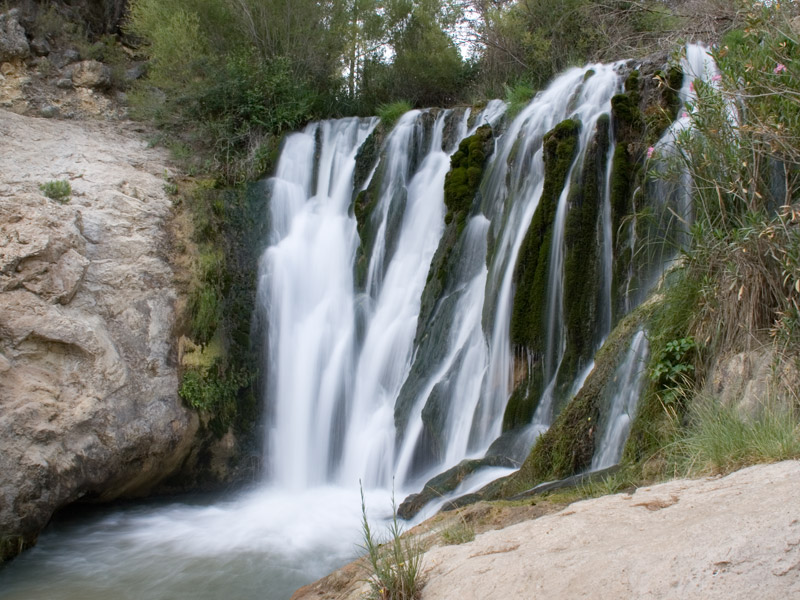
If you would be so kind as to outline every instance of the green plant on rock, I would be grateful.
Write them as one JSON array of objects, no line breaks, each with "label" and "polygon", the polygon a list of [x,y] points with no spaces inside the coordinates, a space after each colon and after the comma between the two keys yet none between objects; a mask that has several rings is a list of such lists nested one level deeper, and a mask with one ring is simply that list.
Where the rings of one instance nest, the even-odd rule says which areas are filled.
[{"label": "green plant on rock", "polygon": [[397,506],[392,495],[392,520],[389,526],[389,539],[382,545],[374,535],[367,518],[365,500],[362,486],[361,491],[362,532],[363,546],[370,569],[369,583],[371,590],[371,598],[378,600],[416,600],[420,598],[422,583],[420,578],[423,554],[423,550],[418,539],[412,536],[404,535],[397,516]]},{"label": "green plant on rock", "polygon": [[696,342],[692,336],[688,336],[668,342],[660,354],[657,361],[650,371],[650,378],[659,387],[662,401],[667,405],[673,404],[686,394],[693,384],[695,371],[694,356],[698,347]]},{"label": "green plant on rock", "polygon": [[72,193],[70,182],[67,180],[53,180],[39,185],[39,188],[46,197],[61,203],[67,203],[69,200]]},{"label": "green plant on rock", "polygon": [[482,178],[484,165],[493,148],[492,142],[493,138],[491,127],[487,125],[480,126],[475,134],[461,141],[458,149],[451,158],[451,167],[446,176],[444,188],[447,211],[444,222],[449,225],[454,219],[460,231],[465,223]]},{"label": "green plant on rock", "polygon": [[204,412],[210,416],[209,426],[217,437],[221,437],[234,422],[237,415],[237,402],[239,393],[253,383],[253,374],[244,369],[236,371],[226,370],[218,363],[213,365],[208,369],[189,369],[184,372],[179,390],[179,394],[186,404],[195,409]]},{"label": "green plant on rock", "polygon": [[377,114],[381,122],[387,129],[391,129],[404,114],[408,112],[413,108],[411,104],[404,100],[394,102],[380,105],[377,109]]},{"label": "green plant on rock", "polygon": [[534,97],[536,90],[532,85],[526,82],[519,82],[512,86],[505,85],[505,100],[508,106],[506,115],[509,120],[514,118]]}]

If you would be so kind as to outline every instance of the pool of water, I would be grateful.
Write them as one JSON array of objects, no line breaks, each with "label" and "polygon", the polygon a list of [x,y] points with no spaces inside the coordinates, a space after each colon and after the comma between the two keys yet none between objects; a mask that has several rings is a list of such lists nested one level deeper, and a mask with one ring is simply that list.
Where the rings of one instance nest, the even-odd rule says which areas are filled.
[{"label": "pool of water", "polygon": [[[317,579],[357,557],[361,551],[361,502],[358,491],[327,487],[294,492],[265,488],[251,490],[228,497],[196,497],[180,502],[154,503],[99,510],[55,522],[42,534],[36,547],[0,569],[0,599],[9,600],[287,600],[295,589]],[[383,521],[391,512],[391,491],[371,491],[365,494],[370,520]]]}]

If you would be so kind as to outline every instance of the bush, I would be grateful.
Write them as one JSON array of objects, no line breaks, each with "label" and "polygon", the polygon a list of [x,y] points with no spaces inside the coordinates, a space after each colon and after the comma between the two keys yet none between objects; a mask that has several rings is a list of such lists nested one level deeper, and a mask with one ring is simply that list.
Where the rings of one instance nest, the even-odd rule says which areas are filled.
[{"label": "bush", "polygon": [[55,180],[40,184],[39,188],[46,197],[64,204],[69,201],[72,192],[70,182],[67,180]]},{"label": "bush", "polygon": [[689,267],[705,282],[700,301],[700,326],[695,338],[711,340],[716,352],[735,350],[763,340],[768,332],[791,343],[800,339],[796,324],[800,305],[800,205],[796,204],[800,191],[800,103],[795,92],[800,86],[800,45],[785,33],[794,8],[776,4],[750,13],[746,29],[730,32],[712,53],[720,70],[707,81],[695,80],[696,100],[686,108],[692,124],[677,136],[678,155],[675,166],[666,175],[678,178],[689,172],[696,215],[687,255]]}]

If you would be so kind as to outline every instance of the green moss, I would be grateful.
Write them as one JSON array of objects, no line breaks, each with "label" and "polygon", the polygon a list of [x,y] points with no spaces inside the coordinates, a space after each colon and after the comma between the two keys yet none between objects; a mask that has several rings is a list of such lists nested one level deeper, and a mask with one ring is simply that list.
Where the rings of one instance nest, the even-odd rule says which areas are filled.
[{"label": "green moss", "polygon": [[188,293],[186,334],[200,347],[184,362],[180,394],[189,405],[205,414],[207,423],[216,436],[220,436],[232,426],[244,437],[252,435],[258,411],[254,387],[256,379],[256,353],[250,339],[252,318],[255,304],[257,261],[262,251],[268,225],[265,192],[261,184],[252,187],[222,190],[201,184],[183,199],[190,208],[195,224],[195,239],[200,242],[193,283]]},{"label": "green moss", "polygon": [[445,179],[444,189],[445,195],[444,199],[447,210],[445,220],[448,224],[454,220],[457,225],[463,226],[470,211],[482,177],[484,165],[493,148],[493,134],[490,126],[485,125],[478,128],[475,134],[461,141],[459,148],[451,158],[451,167]]},{"label": "green moss", "polygon": [[516,428],[521,427],[530,423],[537,407],[543,391],[544,376],[538,363],[517,386],[512,393],[506,405],[503,418],[503,432],[509,431]]},{"label": "green moss", "polygon": [[[661,297],[653,303],[652,314],[647,321],[648,339],[650,346],[650,358],[648,362],[648,372],[652,372],[658,362],[664,356],[668,342],[689,336],[702,288],[702,281],[684,268],[675,271],[668,277]],[[623,461],[630,464],[640,464],[649,459],[667,444],[673,435],[676,423],[680,421],[687,407],[679,402],[667,409],[660,396],[659,382],[650,380],[648,385],[640,400],[636,417],[632,423],[631,432],[623,453]]]},{"label": "green moss", "polygon": [[528,489],[543,482],[567,477],[587,469],[591,464],[599,431],[598,426],[608,408],[608,401],[614,386],[614,375],[619,364],[627,352],[632,338],[650,314],[651,307],[644,307],[625,318],[614,330],[595,358],[595,366],[579,392],[556,418],[551,428],[539,438],[520,469],[497,492],[497,496],[508,497]]},{"label": "green moss", "polygon": [[564,307],[566,346],[559,373],[559,389],[569,387],[578,371],[589,361],[595,347],[595,325],[597,317],[600,283],[600,273],[598,249],[601,243],[598,238],[600,209],[603,200],[605,176],[609,142],[609,117],[598,119],[595,136],[586,152],[580,180],[571,186],[564,235]]},{"label": "green moss", "polygon": [[516,289],[512,311],[510,335],[513,344],[530,350],[536,358],[545,342],[545,327],[543,321],[546,308],[546,289],[549,272],[549,257],[554,222],[559,198],[577,150],[580,122],[575,120],[564,120],[546,135],[543,142],[545,176],[542,195],[522,244],[515,267],[514,278]]},{"label": "green moss", "polygon": [[618,140],[629,139],[637,137],[637,134],[643,130],[644,123],[637,99],[638,94],[634,95],[629,93],[623,93],[613,96],[611,100],[612,112],[614,116],[615,128],[615,133]]}]

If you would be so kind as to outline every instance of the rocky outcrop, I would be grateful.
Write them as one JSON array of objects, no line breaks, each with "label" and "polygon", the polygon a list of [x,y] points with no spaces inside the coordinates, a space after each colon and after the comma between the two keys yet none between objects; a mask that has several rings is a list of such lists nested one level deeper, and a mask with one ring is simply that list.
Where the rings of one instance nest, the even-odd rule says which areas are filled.
[{"label": "rocky outcrop", "polygon": [[[57,3],[21,3],[21,8],[0,13],[0,107],[19,114],[65,118],[108,117],[121,118],[126,114],[127,99],[124,90],[130,82],[140,77],[144,71],[144,64],[131,58],[136,52],[126,47],[115,37],[107,36],[101,39],[87,37],[82,40],[77,35],[54,36],[41,30],[41,26],[36,24],[46,15],[63,20],[65,28],[72,24],[79,30],[93,26],[78,16],[89,7],[77,5],[83,3],[55,4]],[[82,47],[83,51],[106,62],[81,55],[76,46]],[[94,21],[96,28],[101,25]]]},{"label": "rocky outcrop", "polygon": [[30,51],[29,44],[24,29],[19,22],[18,16],[19,16],[18,10],[11,10],[4,14],[0,14],[0,62],[4,62],[27,57]]},{"label": "rocky outcrop", "polygon": [[[111,125],[96,122],[79,124],[24,117],[0,110],[0,306],[0,559],[31,545],[56,509],[80,499],[102,501],[145,493],[178,469],[189,452],[198,427],[197,416],[183,407],[177,394],[178,380],[172,336],[176,298],[173,270],[167,258],[166,222],[172,207],[163,189],[164,154],[146,147],[143,141],[118,135]],[[38,186],[54,180],[70,182],[71,198],[58,202],[45,197]]]}]

